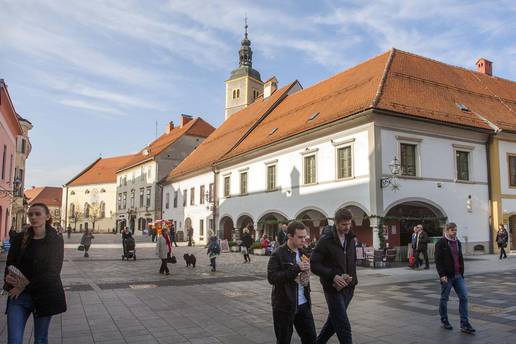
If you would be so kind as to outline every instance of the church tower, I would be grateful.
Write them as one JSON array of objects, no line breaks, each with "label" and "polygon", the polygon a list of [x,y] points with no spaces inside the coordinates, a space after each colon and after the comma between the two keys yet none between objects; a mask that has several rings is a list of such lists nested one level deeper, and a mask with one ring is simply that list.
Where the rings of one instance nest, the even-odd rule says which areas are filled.
[{"label": "church tower", "polygon": [[229,118],[234,113],[244,108],[253,102],[259,95],[263,94],[264,84],[258,71],[252,68],[252,55],[251,42],[248,38],[248,32],[247,17],[245,20],[245,33],[244,38],[241,42],[241,47],[239,51],[239,67],[231,72],[229,79],[225,81],[226,87],[225,114],[225,119]]}]

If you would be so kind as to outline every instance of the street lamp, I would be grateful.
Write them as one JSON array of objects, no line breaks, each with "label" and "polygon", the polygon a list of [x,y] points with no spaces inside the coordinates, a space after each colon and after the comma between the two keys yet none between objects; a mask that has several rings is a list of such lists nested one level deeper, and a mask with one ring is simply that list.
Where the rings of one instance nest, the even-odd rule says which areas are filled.
[{"label": "street lamp", "polygon": [[393,159],[388,165],[391,172],[391,175],[387,177],[383,177],[382,176],[381,181],[380,185],[382,189],[390,185],[394,190],[400,189],[399,188],[399,184],[398,177],[400,174],[401,166],[400,162],[395,155]]}]

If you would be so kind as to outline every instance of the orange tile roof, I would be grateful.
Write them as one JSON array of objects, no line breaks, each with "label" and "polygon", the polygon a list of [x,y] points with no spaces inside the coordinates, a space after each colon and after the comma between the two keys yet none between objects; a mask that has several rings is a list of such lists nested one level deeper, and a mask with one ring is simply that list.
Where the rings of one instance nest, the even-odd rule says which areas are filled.
[{"label": "orange tile roof", "polygon": [[208,168],[236,145],[246,134],[261,118],[265,114],[272,108],[277,101],[284,97],[296,82],[293,83],[278,90],[266,99],[260,97],[247,107],[232,115],[205,140],[165,178],[165,182],[170,182],[174,179]]},{"label": "orange tile roof", "polygon": [[[144,162],[152,159],[172,144],[185,135],[196,136],[206,138],[216,129],[201,118],[195,118],[197,119],[191,120],[182,127],[176,127],[170,131],[170,133],[165,133],[152,142],[138,153],[132,156],[134,157],[124,165],[119,168],[117,172],[136,166]],[[143,152],[147,149],[148,154],[144,155]]]},{"label": "orange tile roof", "polygon": [[36,203],[43,203],[49,206],[56,206],[61,207],[62,201],[62,187],[34,187],[24,191],[25,197],[27,197],[29,205]]},{"label": "orange tile roof", "polygon": [[[401,114],[444,123],[492,130],[490,126],[473,113],[477,112],[504,130],[516,131],[516,83],[505,79],[490,76],[398,50],[393,49],[301,91],[289,95],[233,149],[218,161],[226,160],[325,124],[371,109],[387,110]],[[457,108],[457,103],[463,103],[473,112],[466,113]],[[320,113],[312,120],[307,120],[314,113]]]},{"label": "orange tile roof", "polygon": [[112,183],[116,183],[116,171],[123,166],[127,164],[130,160],[134,159],[134,155],[127,155],[125,156],[120,156],[108,158],[100,158],[96,160],[65,185],[68,186],[73,186],[95,184]]}]

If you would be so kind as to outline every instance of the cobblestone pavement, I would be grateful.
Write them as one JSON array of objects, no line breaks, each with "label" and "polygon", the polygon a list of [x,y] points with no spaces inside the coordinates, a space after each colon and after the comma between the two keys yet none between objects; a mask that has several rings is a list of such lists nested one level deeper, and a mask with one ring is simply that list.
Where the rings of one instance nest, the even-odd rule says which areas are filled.
[{"label": "cobblestone pavement", "polygon": [[[89,258],[84,258],[74,249],[66,249],[62,278],[67,291],[68,312],[53,318],[50,331],[50,343],[64,344],[103,343],[274,343],[270,302],[271,287],[265,280],[267,257],[252,256],[253,264],[242,264],[242,255],[234,253],[222,254],[218,261],[218,272],[210,273],[204,248],[175,248],[178,264],[172,266],[170,277],[158,275],[159,263],[152,248],[137,249],[137,261],[121,261],[121,249],[104,248],[92,246]],[[478,331],[474,337],[460,333],[458,329],[458,300],[453,296],[449,303],[450,320],[456,329],[447,331],[440,328],[437,310],[439,291],[435,270],[413,271],[407,268],[373,269],[360,268],[359,283],[349,310],[355,343],[460,343],[499,344],[516,342],[516,256],[500,262],[493,256],[482,256],[466,260],[467,282],[469,288],[471,321]],[[318,279],[312,278],[313,311],[318,331],[327,317],[327,309]],[[195,269],[186,269],[182,256],[185,252],[195,253],[198,261]],[[5,315],[1,314],[0,343],[6,343]],[[29,343],[32,325],[30,320],[25,340]],[[5,296],[0,301],[1,307],[5,307]],[[294,334],[293,343],[299,343],[298,337]],[[335,338],[329,343],[338,343]]]}]

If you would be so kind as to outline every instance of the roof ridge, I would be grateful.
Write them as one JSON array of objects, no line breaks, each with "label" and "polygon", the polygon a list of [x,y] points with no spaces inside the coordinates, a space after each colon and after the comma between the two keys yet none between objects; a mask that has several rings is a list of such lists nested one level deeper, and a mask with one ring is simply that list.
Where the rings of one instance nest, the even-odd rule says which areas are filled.
[{"label": "roof ridge", "polygon": [[74,177],[65,184],[63,185],[66,186],[70,184],[85,173],[89,170],[103,158],[101,157],[100,157],[93,161],[93,162],[80,172]]},{"label": "roof ridge", "polygon": [[385,66],[383,74],[378,87],[377,92],[371,104],[373,108],[377,106],[379,102],[382,95],[386,79],[391,67],[394,56],[396,51],[395,47],[391,48],[390,54]]},{"label": "roof ridge", "polygon": [[398,52],[402,53],[423,59],[429,61],[440,64],[446,65],[450,67],[460,69],[469,72],[473,73],[476,75],[481,75],[504,81],[507,81],[516,84],[516,81],[515,81],[494,75],[487,75],[487,74],[475,71],[475,70],[460,66],[455,65],[448,63],[435,59],[424,56],[398,49],[392,48],[394,49]]},{"label": "roof ridge", "polygon": [[292,82],[283,90],[283,94],[280,95],[262,114],[251,126],[240,138],[234,145],[218,159],[215,161],[219,161],[222,159],[240,144],[259,124],[288,96],[288,92],[296,83],[300,83],[297,79]]}]

